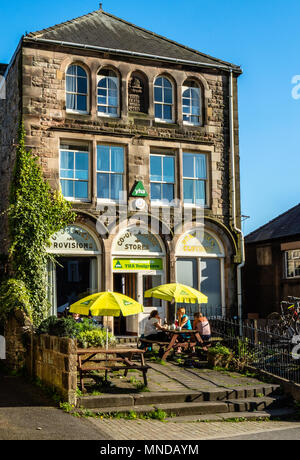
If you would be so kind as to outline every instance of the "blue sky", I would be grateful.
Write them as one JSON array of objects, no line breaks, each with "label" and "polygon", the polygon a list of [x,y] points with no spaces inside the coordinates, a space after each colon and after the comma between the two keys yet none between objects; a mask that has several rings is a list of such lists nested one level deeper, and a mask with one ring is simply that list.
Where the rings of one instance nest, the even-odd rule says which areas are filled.
[{"label": "blue sky", "polygon": [[[104,10],[143,27],[216,57],[242,66],[244,73],[239,79],[239,103],[241,170],[242,213],[251,217],[243,223],[243,229],[246,234],[300,202],[299,196],[300,146],[300,101],[292,98],[292,77],[300,74],[300,30],[299,26],[300,0],[216,0],[209,2],[202,0],[126,0],[103,0]],[[95,0],[55,0],[43,2],[37,0],[6,2],[0,2],[0,12],[2,35],[5,39],[0,42],[0,62],[8,63],[22,34],[47,27],[98,9],[100,3]]]}]

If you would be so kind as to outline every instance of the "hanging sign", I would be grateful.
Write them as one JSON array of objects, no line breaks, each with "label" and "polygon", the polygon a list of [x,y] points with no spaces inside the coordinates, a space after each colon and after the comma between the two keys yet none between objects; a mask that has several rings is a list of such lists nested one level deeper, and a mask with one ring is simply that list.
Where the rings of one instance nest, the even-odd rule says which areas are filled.
[{"label": "hanging sign", "polygon": [[140,180],[135,186],[133,191],[132,194],[133,197],[147,197],[148,195],[148,194],[145,189],[143,184]]},{"label": "hanging sign", "polygon": [[163,270],[163,260],[161,259],[120,259],[115,258],[113,261],[113,270],[132,271],[155,270]]}]

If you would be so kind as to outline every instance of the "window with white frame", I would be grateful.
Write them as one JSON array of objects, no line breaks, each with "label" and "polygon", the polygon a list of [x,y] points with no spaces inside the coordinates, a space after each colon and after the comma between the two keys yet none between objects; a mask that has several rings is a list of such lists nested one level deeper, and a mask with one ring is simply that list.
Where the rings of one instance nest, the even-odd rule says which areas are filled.
[{"label": "window with white frame", "polygon": [[293,278],[300,277],[300,249],[298,250],[294,250],[286,251],[285,254],[285,273],[287,278]]},{"label": "window with white frame", "polygon": [[122,201],[123,197],[124,183],[124,149],[123,147],[108,145],[97,145],[97,198],[101,200]]},{"label": "window with white frame", "polygon": [[103,116],[114,117],[118,117],[120,112],[119,107],[119,79],[115,72],[107,69],[99,71],[97,78],[97,99],[98,115]]},{"label": "window with white frame", "polygon": [[165,77],[159,77],[155,80],[154,87],[154,97],[155,115],[155,119],[159,121],[169,122],[173,122],[173,117],[174,119],[173,112],[174,112],[173,107],[173,87],[171,82]]},{"label": "window with white frame", "polygon": [[87,113],[88,109],[88,80],[86,71],[81,67],[77,65],[72,65],[68,67],[66,74],[66,107],[67,111],[72,111],[80,113]]},{"label": "window with white frame", "polygon": [[175,191],[175,160],[174,156],[168,155],[150,154],[150,184],[151,202],[164,202],[169,203],[173,201],[175,197],[174,195]]},{"label": "window with white frame", "polygon": [[183,184],[184,204],[190,204],[199,206],[203,206],[207,204],[207,159],[205,154],[191,153],[183,153]]},{"label": "window with white frame", "polygon": [[182,100],[183,120],[184,124],[194,125],[199,126],[201,123],[201,90],[199,86],[193,81],[189,81],[184,84],[182,91]]},{"label": "window with white frame", "polygon": [[63,196],[67,199],[74,200],[87,201],[89,197],[89,153],[88,146],[82,146],[62,145],[60,151],[60,182]]}]

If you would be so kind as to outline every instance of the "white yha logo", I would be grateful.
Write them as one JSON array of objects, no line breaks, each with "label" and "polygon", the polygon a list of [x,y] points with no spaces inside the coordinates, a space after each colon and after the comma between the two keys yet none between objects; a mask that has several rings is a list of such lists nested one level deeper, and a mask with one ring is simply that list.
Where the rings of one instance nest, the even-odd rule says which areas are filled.
[{"label": "white yha logo", "polygon": [[292,343],[296,345],[293,347],[292,354],[293,359],[298,360],[300,359],[300,335],[298,335],[293,337],[292,342]]},{"label": "white yha logo", "polygon": [[0,336],[0,359],[1,359],[5,360],[6,358],[6,342],[4,337],[2,336]]}]

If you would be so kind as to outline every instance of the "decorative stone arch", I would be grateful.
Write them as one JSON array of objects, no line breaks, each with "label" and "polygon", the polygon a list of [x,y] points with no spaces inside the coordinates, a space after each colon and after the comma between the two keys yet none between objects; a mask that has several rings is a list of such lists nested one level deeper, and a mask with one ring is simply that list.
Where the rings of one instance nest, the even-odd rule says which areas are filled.
[{"label": "decorative stone arch", "polygon": [[[96,232],[96,227],[87,219],[83,219],[77,218],[75,223],[67,226],[55,234],[50,239],[50,245],[48,252],[63,260],[65,264],[57,265],[52,262],[48,263],[49,297],[49,301],[51,304],[51,314],[55,315],[60,311],[58,307],[62,307],[67,302],[72,303],[78,299],[79,294],[96,292],[101,290],[102,284],[102,244]],[[66,277],[67,282],[63,281],[63,286],[69,286],[70,292],[61,286],[61,279],[65,280]],[[74,278],[70,274],[74,269],[77,274]],[[59,276],[56,274],[59,269]],[[82,285],[82,279],[84,280]]]},{"label": "decorative stone arch", "polygon": [[128,112],[138,112],[148,114],[149,108],[149,81],[148,76],[138,68],[130,73],[127,77],[128,99]]}]

